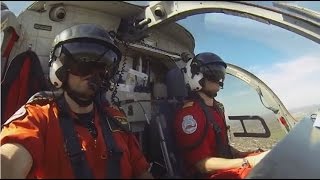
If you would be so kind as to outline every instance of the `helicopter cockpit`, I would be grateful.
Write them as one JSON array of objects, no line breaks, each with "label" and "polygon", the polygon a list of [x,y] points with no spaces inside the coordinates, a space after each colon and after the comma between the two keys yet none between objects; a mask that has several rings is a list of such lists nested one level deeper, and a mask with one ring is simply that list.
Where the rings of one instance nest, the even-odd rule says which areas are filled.
[{"label": "helicopter cockpit", "polygon": [[[175,22],[189,16],[205,13],[220,13],[247,18],[264,23],[276,25],[305,37],[320,44],[320,14],[292,7],[282,3],[274,3],[275,7],[267,7],[244,1],[239,2],[209,1],[198,2],[176,1],[151,1],[148,6],[139,6],[128,2],[112,1],[36,1],[17,17],[2,2],[1,23],[2,38],[1,51],[1,68],[2,90],[6,95],[2,94],[2,125],[19,107],[19,103],[10,104],[10,111],[5,97],[11,97],[10,90],[12,86],[12,76],[21,71],[24,66],[16,62],[22,61],[25,57],[23,53],[32,51],[34,54],[30,57],[42,71],[39,75],[43,74],[44,79],[48,79],[49,70],[48,66],[51,43],[56,34],[66,28],[76,24],[85,23],[94,23],[103,26],[116,41],[122,52],[123,56],[117,76],[112,82],[113,88],[107,92],[110,102],[119,106],[126,113],[131,130],[137,135],[140,145],[151,164],[151,171],[155,177],[160,178],[174,177],[179,178],[184,176],[179,171],[178,161],[175,155],[170,127],[175,110],[183,102],[186,92],[184,81],[180,69],[184,67],[187,61],[195,55],[195,41],[193,35],[181,25]],[[288,162],[284,164],[286,168],[276,170],[270,167],[280,167],[282,162],[274,161],[281,158],[280,154],[286,154],[283,159],[290,159],[289,149],[298,147],[303,143],[306,153],[319,154],[320,136],[318,129],[311,127],[314,117],[307,117],[302,120],[294,118],[289,112],[279,98],[268,85],[252,73],[234,64],[228,63],[225,82],[226,85],[217,98],[225,104],[230,143],[242,150],[248,150],[253,148],[272,149],[269,155],[254,170],[249,178],[264,177],[319,177],[317,170],[312,168],[304,171],[300,174],[295,173]],[[314,160],[302,164],[318,167],[316,162],[320,162],[319,155]],[[311,133],[307,135],[301,135],[304,129]],[[238,92],[239,87],[243,87],[247,92]],[[314,141],[310,144],[307,140],[310,135]],[[240,107],[242,103],[248,104],[246,109]],[[43,89],[49,90],[49,86],[43,85]],[[285,173],[279,172],[286,169]]]}]

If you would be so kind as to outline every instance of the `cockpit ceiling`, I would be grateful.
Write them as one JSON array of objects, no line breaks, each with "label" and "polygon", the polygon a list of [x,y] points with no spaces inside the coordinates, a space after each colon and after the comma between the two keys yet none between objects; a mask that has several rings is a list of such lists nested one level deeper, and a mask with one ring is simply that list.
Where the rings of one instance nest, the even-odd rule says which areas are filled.
[{"label": "cockpit ceiling", "polygon": [[[98,11],[123,18],[130,18],[144,12],[144,7],[139,6],[124,2],[118,1],[37,1],[28,7],[28,10],[40,12],[45,10],[49,10],[51,6],[62,3],[67,6],[72,6],[89,9],[96,11]],[[170,23],[160,28],[162,31],[170,35],[173,39],[177,39],[177,41],[182,42],[190,51],[194,51],[195,44],[194,42],[194,38],[191,33],[187,31],[184,27],[176,23]]]},{"label": "cockpit ceiling", "polygon": [[169,35],[173,38],[178,39],[178,41],[183,43],[189,50],[193,52],[195,47],[195,41],[193,35],[182,26],[176,23],[170,23],[162,27],[160,27],[158,31]]},{"label": "cockpit ceiling", "polygon": [[110,14],[116,16],[118,16],[122,18],[134,16],[142,12],[145,9],[139,6],[119,1],[36,1],[36,2],[29,6],[28,8],[29,10],[40,11],[43,9],[45,3],[46,8],[48,8],[53,5],[62,3],[65,5],[74,6],[82,8],[85,8]]}]

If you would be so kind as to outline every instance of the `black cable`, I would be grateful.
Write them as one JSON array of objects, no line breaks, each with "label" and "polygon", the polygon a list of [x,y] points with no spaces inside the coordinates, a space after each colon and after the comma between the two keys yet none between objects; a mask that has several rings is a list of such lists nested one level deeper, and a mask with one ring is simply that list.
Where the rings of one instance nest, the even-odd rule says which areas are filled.
[{"label": "black cable", "polygon": [[119,77],[118,80],[115,82],[113,91],[111,95],[111,100],[112,104],[117,106],[120,110],[121,109],[120,106],[120,101],[118,97],[116,96],[119,83],[122,79],[124,71],[125,71],[125,67],[127,59],[128,45],[128,43],[123,41],[123,43],[125,47],[125,52],[124,56],[123,63],[122,67],[120,71],[118,70],[116,74],[113,78],[114,80],[115,78],[115,77],[118,73]]}]

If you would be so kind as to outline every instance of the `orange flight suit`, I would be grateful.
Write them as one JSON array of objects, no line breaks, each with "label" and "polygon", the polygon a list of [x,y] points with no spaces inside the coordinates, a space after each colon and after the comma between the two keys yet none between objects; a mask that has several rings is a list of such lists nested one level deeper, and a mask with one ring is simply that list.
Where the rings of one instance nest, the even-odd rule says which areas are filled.
[{"label": "orange flight suit", "polygon": [[[216,179],[240,179],[245,177],[249,173],[252,168],[250,167],[237,168],[225,170],[219,170],[211,173],[205,174],[200,174],[196,169],[195,164],[199,161],[205,158],[210,157],[218,157],[218,148],[216,140],[216,136],[211,122],[208,119],[207,121],[209,128],[207,133],[203,141],[196,147],[190,150],[186,150],[181,152],[181,156],[184,161],[187,174],[185,175],[188,177],[192,177]],[[206,117],[198,101],[192,101],[187,104],[181,109],[177,112],[174,124],[174,132],[177,144],[178,147],[183,149],[183,147],[190,146],[198,141],[201,137],[205,130],[206,123]],[[224,114],[223,110],[218,106],[222,103],[216,102],[214,107],[209,107],[210,111],[221,130],[221,135],[222,143],[226,144],[228,143],[227,128],[225,123]]]},{"label": "orange flight suit", "polygon": [[[45,102],[28,103],[20,108],[3,126],[1,133],[1,144],[10,143],[17,143],[22,145],[28,150],[31,155],[33,160],[33,164],[27,178],[74,178],[73,172],[69,158],[64,149],[64,141],[59,122],[57,105],[53,100]],[[116,144],[123,152],[120,162],[121,174],[121,178],[132,178],[140,175],[147,170],[149,166],[139,147],[136,137],[131,133],[109,127],[112,131]],[[106,159],[108,161],[107,150],[100,126],[97,112],[95,109],[94,123],[97,128],[98,135],[95,141],[87,128],[80,126],[75,123],[75,130],[78,134],[79,139],[86,156],[88,164],[95,178],[101,179],[106,177]],[[121,122],[126,119],[120,111],[111,107],[107,107],[106,111]]]}]

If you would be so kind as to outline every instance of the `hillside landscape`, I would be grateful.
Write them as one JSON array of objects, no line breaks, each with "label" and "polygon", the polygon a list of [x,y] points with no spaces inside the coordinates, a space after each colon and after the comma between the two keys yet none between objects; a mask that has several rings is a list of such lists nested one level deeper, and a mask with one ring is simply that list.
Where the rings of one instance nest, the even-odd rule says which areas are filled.
[{"label": "hillside landscape", "polygon": [[[230,124],[229,140],[231,145],[242,151],[253,150],[259,148],[266,150],[266,149],[270,149],[285,136],[285,134],[276,118],[276,116],[272,114],[268,114],[261,117],[266,120],[265,121],[271,133],[271,136],[267,138],[239,137],[234,137],[233,132],[244,132],[240,122],[238,121],[230,123],[231,122],[227,123]],[[308,106],[289,110],[293,117],[298,121],[305,117],[307,117],[316,112],[320,110],[320,105],[312,105]],[[246,122],[245,120],[245,125],[247,132],[264,133],[263,127],[259,121],[251,122]]]}]

